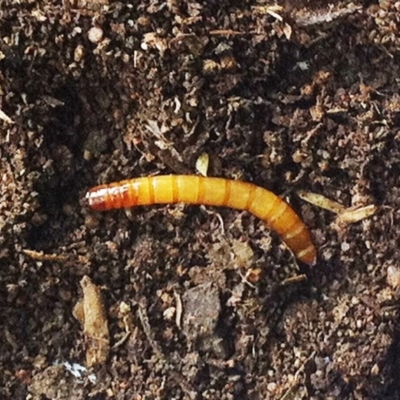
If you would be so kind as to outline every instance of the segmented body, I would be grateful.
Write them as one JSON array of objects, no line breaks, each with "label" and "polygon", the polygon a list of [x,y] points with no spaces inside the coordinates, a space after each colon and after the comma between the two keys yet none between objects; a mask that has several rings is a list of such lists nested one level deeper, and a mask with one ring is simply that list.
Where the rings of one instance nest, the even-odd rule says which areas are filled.
[{"label": "segmented body", "polygon": [[199,204],[217,206],[223,206],[241,210],[246,210],[267,223],[281,238],[293,252],[298,259],[311,265],[316,263],[316,250],[312,242],[310,232],[302,221],[289,205],[275,194],[263,188],[247,182],[211,177],[204,177],[188,175],[165,175],[160,176],[136,178],[94,187],[87,192],[86,198],[90,207],[95,210],[100,211],[144,205],[174,203]]}]

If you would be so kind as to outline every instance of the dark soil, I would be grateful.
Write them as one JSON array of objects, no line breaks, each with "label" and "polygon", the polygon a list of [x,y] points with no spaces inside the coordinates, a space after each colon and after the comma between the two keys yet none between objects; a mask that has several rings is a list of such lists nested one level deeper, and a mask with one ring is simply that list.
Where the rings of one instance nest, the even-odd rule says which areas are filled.
[{"label": "dark soil", "polygon": [[[0,309],[0,398],[8,399],[400,399],[399,249],[400,197],[400,2],[390,1],[336,1],[329,9],[324,1],[282,1],[277,8],[252,0],[168,1],[148,0],[125,2],[101,0],[1,0],[0,5]],[[210,156],[209,175],[249,181],[272,190],[290,202],[310,228],[319,253],[316,267],[301,266],[273,232],[249,213],[223,208],[175,205],[142,207],[130,210],[94,213],[83,200],[89,187],[126,178],[162,174],[196,173],[195,162],[203,152]],[[85,275],[101,288],[110,332],[110,350],[105,361],[86,369],[88,339],[72,311],[82,295],[80,282]],[[319,193],[348,207],[378,205],[374,216],[346,226],[334,224],[335,214],[299,199],[296,190]]]}]

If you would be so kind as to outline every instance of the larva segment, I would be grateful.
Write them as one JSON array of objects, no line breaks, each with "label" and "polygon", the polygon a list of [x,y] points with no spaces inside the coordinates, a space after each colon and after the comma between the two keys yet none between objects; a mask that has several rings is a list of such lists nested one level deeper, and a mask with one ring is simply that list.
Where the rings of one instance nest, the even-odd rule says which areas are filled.
[{"label": "larva segment", "polygon": [[174,197],[174,184],[173,186],[174,177],[170,176],[156,176],[148,179],[153,188],[154,194],[154,204],[160,204],[173,203]]},{"label": "larva segment", "polygon": [[195,204],[213,205],[218,206],[226,206],[229,201],[230,197],[230,181],[219,178],[212,178],[206,179],[202,177],[198,177],[200,185],[199,186],[199,191],[198,200],[200,201]]},{"label": "larva segment", "polygon": [[119,208],[127,208],[135,206],[142,205],[153,204],[155,199],[154,190],[151,180],[146,177],[123,181],[122,182],[123,185],[127,186],[128,189],[125,193],[124,191],[123,206]]},{"label": "larva segment", "polygon": [[253,191],[253,185],[249,184],[245,182],[231,180],[227,180],[226,184],[229,189],[229,196],[226,200],[226,203],[221,205],[236,209],[243,210],[247,210],[248,202],[249,198]]},{"label": "larva segment", "polygon": [[192,176],[178,175],[174,177],[177,183],[178,197],[180,202],[187,204],[196,204],[199,196],[199,176]]},{"label": "larva segment", "polygon": [[127,208],[139,205],[161,204],[181,202],[188,204],[202,204],[216,206],[225,206],[248,211],[264,221],[276,232],[293,252],[297,258],[308,264],[316,264],[316,250],[312,242],[310,233],[302,221],[287,203],[270,191],[246,182],[215,178],[180,175],[168,175],[151,177],[137,178],[107,185],[103,185],[90,189],[85,196],[91,208],[98,211],[122,208]]}]

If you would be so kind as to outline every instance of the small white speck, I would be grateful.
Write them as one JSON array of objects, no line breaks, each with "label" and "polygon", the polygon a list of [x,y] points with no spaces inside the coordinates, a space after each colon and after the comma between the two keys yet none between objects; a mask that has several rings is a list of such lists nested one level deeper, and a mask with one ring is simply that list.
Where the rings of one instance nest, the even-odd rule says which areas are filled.
[{"label": "small white speck", "polygon": [[88,38],[91,42],[96,44],[100,42],[103,38],[103,31],[101,28],[97,27],[93,27],[89,30],[88,34]]}]

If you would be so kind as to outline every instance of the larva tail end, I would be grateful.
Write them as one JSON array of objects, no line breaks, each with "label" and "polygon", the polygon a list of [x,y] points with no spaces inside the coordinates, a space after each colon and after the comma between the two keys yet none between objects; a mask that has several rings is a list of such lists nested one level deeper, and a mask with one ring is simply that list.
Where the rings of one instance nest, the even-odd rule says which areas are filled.
[{"label": "larva tail end", "polygon": [[313,244],[310,244],[307,248],[301,251],[296,255],[299,260],[310,266],[315,266],[317,262],[317,255],[316,250]]},{"label": "larva tail end", "polygon": [[317,257],[315,256],[313,260],[311,262],[307,263],[310,267],[314,267],[317,263]]}]

